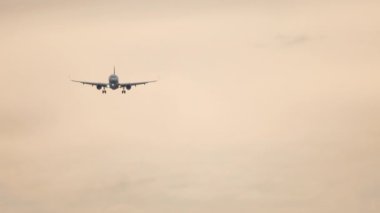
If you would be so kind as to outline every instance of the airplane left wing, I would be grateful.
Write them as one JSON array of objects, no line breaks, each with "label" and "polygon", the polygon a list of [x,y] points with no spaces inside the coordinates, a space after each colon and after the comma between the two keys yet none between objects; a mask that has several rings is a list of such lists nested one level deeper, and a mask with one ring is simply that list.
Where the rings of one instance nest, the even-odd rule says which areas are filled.
[{"label": "airplane left wing", "polygon": [[155,81],[151,81],[139,82],[123,83],[118,84],[121,86],[119,87],[128,87],[126,88],[130,87],[129,88],[133,86],[144,85],[150,83],[156,82],[156,79]]}]

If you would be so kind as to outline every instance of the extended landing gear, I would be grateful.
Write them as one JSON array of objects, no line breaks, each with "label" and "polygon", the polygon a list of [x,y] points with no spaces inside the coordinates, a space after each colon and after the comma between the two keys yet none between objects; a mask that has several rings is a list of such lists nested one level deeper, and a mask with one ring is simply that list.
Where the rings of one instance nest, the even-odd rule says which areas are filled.
[{"label": "extended landing gear", "polygon": [[102,94],[106,94],[107,91],[104,89],[102,90]]},{"label": "extended landing gear", "polygon": [[127,91],[123,89],[122,92],[122,94],[125,94],[126,92]]}]

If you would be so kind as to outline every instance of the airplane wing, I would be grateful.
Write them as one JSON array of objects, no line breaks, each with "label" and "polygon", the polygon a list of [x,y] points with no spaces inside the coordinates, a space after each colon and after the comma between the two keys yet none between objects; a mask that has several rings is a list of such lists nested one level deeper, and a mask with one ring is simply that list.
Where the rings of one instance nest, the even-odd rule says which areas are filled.
[{"label": "airplane wing", "polygon": [[130,87],[134,86],[143,85],[150,83],[156,82],[156,79],[155,81],[151,81],[139,82],[123,83],[118,84],[121,86],[119,87]]},{"label": "airplane wing", "polygon": [[108,87],[108,83],[95,82],[91,82],[81,81],[71,80],[71,81],[79,83],[82,83],[83,85],[87,84],[88,85],[95,86],[104,87]]}]

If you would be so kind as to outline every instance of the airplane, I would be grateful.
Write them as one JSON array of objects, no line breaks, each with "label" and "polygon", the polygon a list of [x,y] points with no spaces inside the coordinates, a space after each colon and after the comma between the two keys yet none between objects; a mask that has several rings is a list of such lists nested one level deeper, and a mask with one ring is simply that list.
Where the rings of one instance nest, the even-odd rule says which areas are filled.
[{"label": "airplane", "polygon": [[106,94],[107,91],[106,90],[107,87],[112,88],[110,89],[115,90],[119,88],[122,88],[122,94],[126,94],[126,90],[130,90],[133,86],[144,85],[148,83],[152,83],[157,81],[156,80],[154,81],[136,82],[126,83],[119,83],[119,79],[115,72],[115,68],[114,66],[114,71],[112,75],[109,76],[108,81],[110,82],[106,83],[96,82],[78,81],[76,80],[72,80],[70,81],[81,83],[84,85],[87,84],[85,85],[97,86],[95,87],[99,90],[103,89],[102,92],[102,94]]}]

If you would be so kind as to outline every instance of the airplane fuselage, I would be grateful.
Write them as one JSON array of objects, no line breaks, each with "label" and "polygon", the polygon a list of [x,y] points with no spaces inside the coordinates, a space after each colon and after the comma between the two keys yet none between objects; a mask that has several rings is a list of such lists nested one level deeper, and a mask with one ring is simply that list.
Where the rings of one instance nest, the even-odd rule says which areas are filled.
[{"label": "airplane fuselage", "polygon": [[109,76],[109,87],[114,90],[118,89],[119,87],[119,80],[117,75],[113,74]]}]

